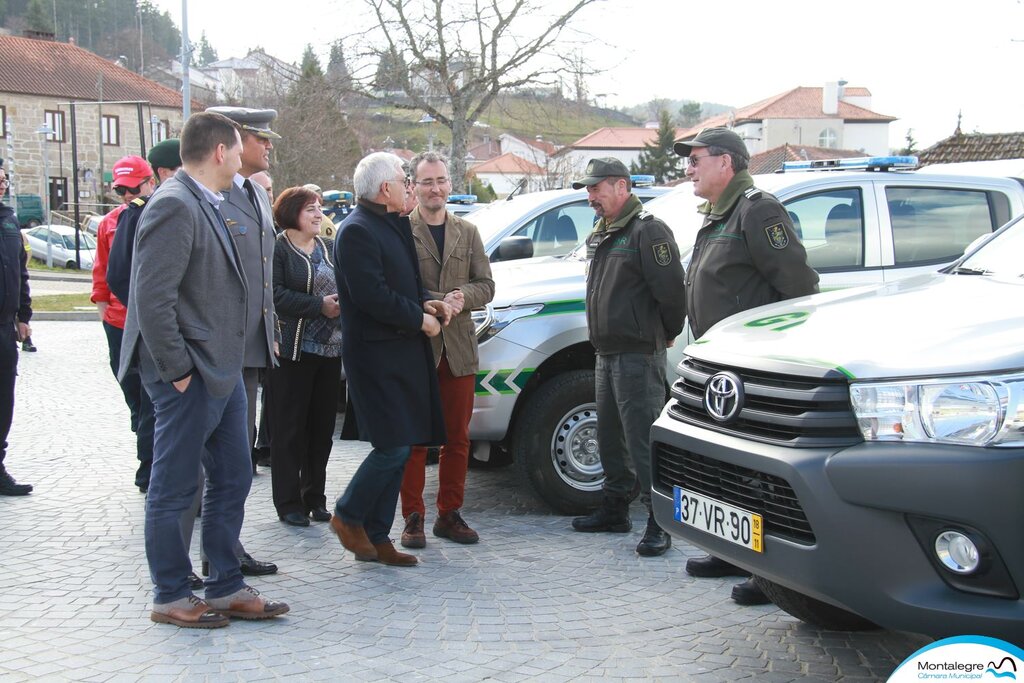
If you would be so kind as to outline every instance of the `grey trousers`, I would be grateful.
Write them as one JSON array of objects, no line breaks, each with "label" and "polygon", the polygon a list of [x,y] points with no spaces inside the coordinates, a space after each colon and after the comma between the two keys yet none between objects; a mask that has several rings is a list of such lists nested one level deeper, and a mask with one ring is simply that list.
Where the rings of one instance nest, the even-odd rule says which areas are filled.
[{"label": "grey trousers", "polygon": [[599,419],[597,438],[601,462],[605,473],[604,492],[607,497],[628,497],[638,479],[640,484],[640,499],[649,512],[651,508],[651,478],[650,429],[666,403],[666,352],[662,351],[654,354],[632,353],[601,355],[596,356],[596,402]]}]

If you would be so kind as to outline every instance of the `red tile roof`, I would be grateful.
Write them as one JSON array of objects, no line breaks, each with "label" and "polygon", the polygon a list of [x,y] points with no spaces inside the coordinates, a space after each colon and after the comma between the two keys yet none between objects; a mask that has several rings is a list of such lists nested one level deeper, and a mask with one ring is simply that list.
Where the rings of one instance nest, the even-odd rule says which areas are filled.
[{"label": "red tile roof", "polygon": [[467,151],[467,157],[471,157],[476,160],[485,160],[493,158],[500,154],[500,144],[495,140],[490,140],[471,147]]},{"label": "red tile roof", "polygon": [[471,174],[489,173],[508,174],[545,175],[545,170],[537,165],[514,154],[509,152],[473,167],[470,171]]},{"label": "red tile roof", "polygon": [[[182,98],[180,93],[114,64],[95,54],[69,43],[61,43],[0,34],[0,92],[46,96],[74,100],[94,101],[98,99],[97,83],[99,76],[103,75],[103,98],[107,101],[148,101],[154,105],[181,108]],[[196,103],[201,110],[203,105]]]},{"label": "red tile roof", "polygon": [[754,155],[749,159],[749,169],[751,174],[761,174],[772,173],[782,168],[783,162],[790,161],[831,159],[840,158],[850,158],[866,156],[864,152],[859,151],[786,144]]},{"label": "red tile roof", "polygon": [[[676,139],[695,133],[703,128],[718,126],[733,126],[748,122],[762,121],[766,119],[791,119],[840,118],[847,122],[888,122],[897,120],[896,117],[879,114],[845,101],[839,100],[837,114],[826,114],[822,111],[823,101],[823,88],[801,86],[747,106],[706,119]],[[843,91],[846,97],[871,96],[867,88],[848,87]]]},{"label": "red tile roof", "polygon": [[[567,150],[568,148],[579,149],[631,149],[642,150],[646,144],[656,143],[657,138],[657,129],[642,127],[603,127],[587,135],[559,151]],[[676,140],[688,130],[680,128],[676,130]]]},{"label": "red tile roof", "polygon": [[1024,158],[1024,132],[993,134],[963,134],[958,132],[917,154],[921,165],[978,161]]}]

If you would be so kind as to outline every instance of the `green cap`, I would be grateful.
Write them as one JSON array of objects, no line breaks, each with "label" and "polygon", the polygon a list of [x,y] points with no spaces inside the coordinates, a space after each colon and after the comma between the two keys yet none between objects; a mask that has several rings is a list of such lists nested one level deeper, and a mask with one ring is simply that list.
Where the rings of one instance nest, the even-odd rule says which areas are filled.
[{"label": "green cap", "polygon": [[679,156],[689,157],[693,148],[715,146],[727,150],[728,152],[744,159],[749,159],[750,155],[741,137],[732,130],[722,127],[702,129],[695,137],[689,140],[675,142],[673,149]]},{"label": "green cap", "polygon": [[157,143],[152,147],[147,155],[147,159],[154,170],[157,168],[164,168],[174,170],[180,167],[182,163],[180,156],[180,141],[176,138],[169,138]]},{"label": "green cap", "polygon": [[580,189],[594,185],[610,177],[622,177],[629,179],[630,175],[629,171],[622,161],[609,157],[591,159],[588,164],[585,173],[585,177],[572,182],[573,189]]}]

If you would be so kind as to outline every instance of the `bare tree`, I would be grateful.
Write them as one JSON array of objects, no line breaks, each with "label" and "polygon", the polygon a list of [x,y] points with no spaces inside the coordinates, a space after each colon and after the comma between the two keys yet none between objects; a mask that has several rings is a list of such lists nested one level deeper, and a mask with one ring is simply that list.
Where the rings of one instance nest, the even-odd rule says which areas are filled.
[{"label": "bare tree", "polygon": [[395,98],[394,105],[401,108],[423,111],[451,131],[451,172],[455,190],[465,189],[465,154],[471,129],[499,93],[526,86],[536,87],[557,84],[565,64],[554,51],[571,19],[585,7],[600,0],[474,0],[363,0],[372,11],[376,25],[372,31],[378,40],[377,56],[390,64],[405,63],[408,68],[387,84],[370,83],[369,94],[379,99]]}]

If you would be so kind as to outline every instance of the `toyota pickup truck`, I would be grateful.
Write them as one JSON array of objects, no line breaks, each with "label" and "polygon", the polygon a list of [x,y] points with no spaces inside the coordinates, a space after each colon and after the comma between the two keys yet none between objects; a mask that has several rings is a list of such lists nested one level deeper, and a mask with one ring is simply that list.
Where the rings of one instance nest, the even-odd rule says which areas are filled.
[{"label": "toyota pickup truck", "polygon": [[668,403],[652,429],[653,508],[656,519],[671,534],[752,572],[758,584],[779,607],[800,619],[827,629],[863,629],[878,626],[942,637],[974,633],[1024,643],[1024,495],[1024,221],[1019,217],[945,269],[873,287],[860,287],[809,296],[751,310],[725,319],[685,350]]}]

